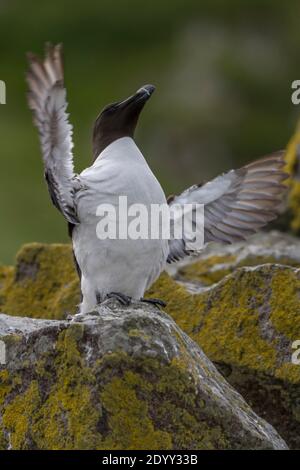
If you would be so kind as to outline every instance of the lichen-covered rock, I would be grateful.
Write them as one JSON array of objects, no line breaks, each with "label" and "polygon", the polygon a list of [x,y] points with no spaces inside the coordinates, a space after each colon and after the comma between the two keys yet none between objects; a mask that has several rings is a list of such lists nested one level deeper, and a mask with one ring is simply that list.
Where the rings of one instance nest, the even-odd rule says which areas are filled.
[{"label": "lichen-covered rock", "polygon": [[[299,276],[297,268],[300,264],[300,241],[294,237],[276,232],[258,234],[246,242],[233,245],[209,245],[199,258],[191,260],[174,268],[172,273],[176,280],[166,274],[162,275],[146,295],[167,300],[166,310],[176,321],[204,350],[230,382],[251,404],[257,413],[273,424],[288,442],[289,446],[300,448],[300,393],[299,375],[300,367],[291,363],[292,341],[300,339],[299,319],[300,315]],[[24,246],[18,254],[16,268],[8,267],[0,268],[0,308],[4,313],[16,315],[45,318],[64,319],[67,313],[74,313],[79,299],[79,286],[69,245],[52,245],[33,244]],[[259,267],[263,263],[272,263],[267,266]],[[257,265],[255,269],[246,269]]]},{"label": "lichen-covered rock", "polygon": [[[67,315],[76,313],[77,305],[80,301],[80,292],[78,276],[75,269],[71,246],[67,244],[50,244],[32,243],[23,246],[16,256],[16,267],[0,267],[0,308],[2,312],[13,315],[49,319],[65,319]],[[270,233],[261,233],[244,242],[228,245],[209,244],[203,251],[199,257],[188,259],[184,262],[169,266],[168,270],[175,279],[183,283],[188,290],[199,292],[203,286],[211,286],[240,266],[253,266],[265,263],[278,263],[293,266],[300,266],[300,240],[295,237],[275,231]],[[164,275],[160,280],[164,281]],[[172,285],[176,288],[176,284]]]},{"label": "lichen-covered rock", "polygon": [[73,260],[71,245],[55,244],[50,245],[38,243],[24,245],[17,255],[16,260],[16,267],[0,267],[0,310],[12,315],[27,316],[38,318],[47,318],[64,319],[68,314],[76,313],[76,306],[80,301],[80,295],[79,282]]},{"label": "lichen-covered rock", "polygon": [[193,295],[166,275],[153,286],[151,293],[159,296],[167,301],[166,311],[174,318],[178,325],[194,339],[230,382],[246,399],[260,416],[264,417],[275,426],[291,447],[300,448],[300,366],[292,363],[293,342],[300,339],[300,269],[282,265],[266,264],[261,266],[239,268],[218,283]]},{"label": "lichen-covered rock", "polygon": [[277,263],[291,266],[300,267],[300,239],[293,236],[275,231],[270,232],[260,233],[242,242],[233,244],[218,244],[214,243],[208,244],[200,255],[196,258],[187,259],[176,266],[171,268],[170,272],[176,279],[181,281],[185,284],[187,288],[197,292],[201,286],[209,286],[219,281],[228,274],[243,266],[255,266],[267,263]]},{"label": "lichen-covered rock", "polygon": [[300,233],[300,124],[298,124],[295,133],[291,139],[287,147],[286,157],[287,165],[286,169],[290,176],[288,182],[289,190],[288,201],[287,206],[291,215],[291,227],[294,232]]},{"label": "lichen-covered rock", "polygon": [[87,317],[77,318],[75,322],[48,320],[40,320],[0,315],[0,339],[6,343],[6,365],[0,368],[0,448],[27,449],[243,449],[285,449],[286,445],[273,428],[254,413],[238,393],[232,389],[196,344],[178,328],[174,321],[164,313],[152,307],[137,303],[128,308],[121,308],[115,301],[109,300]]}]

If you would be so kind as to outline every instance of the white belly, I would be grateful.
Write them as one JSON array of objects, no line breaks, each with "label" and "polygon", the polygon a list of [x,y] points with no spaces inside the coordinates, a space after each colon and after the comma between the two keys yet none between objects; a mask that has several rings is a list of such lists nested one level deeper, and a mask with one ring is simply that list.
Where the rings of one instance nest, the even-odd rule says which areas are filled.
[{"label": "white belly", "polygon": [[[166,204],[166,199],[160,185],[131,139],[126,138],[116,142],[124,141],[115,149],[117,153],[107,154],[107,159],[103,158],[99,167],[89,169],[83,172],[81,178],[87,189],[79,193],[77,205],[79,218],[81,222],[73,231],[73,244],[75,256],[82,273],[81,287],[83,296],[81,312],[84,313],[94,308],[98,299],[104,300],[107,294],[115,291],[139,300],[144,294],[145,290],[154,282],[164,268],[168,253],[168,241],[161,239],[110,239],[102,240],[97,237],[96,229],[99,219],[96,214],[99,204],[108,203],[118,206],[119,195],[127,197],[128,206],[136,203],[141,204],[151,210],[151,204]],[[124,156],[124,160],[120,160],[120,150]],[[132,151],[137,153],[137,157],[130,155]]]},{"label": "white belly", "polygon": [[89,241],[85,242],[86,255],[84,258],[79,255],[77,240],[79,239],[80,252],[82,249],[82,234],[79,229],[77,234],[74,238],[74,247],[75,255],[82,272],[82,277],[81,286],[84,304],[84,310],[88,311],[94,307],[99,299],[104,300],[107,294],[111,292],[116,292],[124,294],[136,299],[140,299],[143,295],[148,286],[150,286],[159,275],[165,265],[167,250],[167,244],[160,241],[149,241],[139,240],[135,241],[125,240],[112,240],[98,241],[94,244]]}]

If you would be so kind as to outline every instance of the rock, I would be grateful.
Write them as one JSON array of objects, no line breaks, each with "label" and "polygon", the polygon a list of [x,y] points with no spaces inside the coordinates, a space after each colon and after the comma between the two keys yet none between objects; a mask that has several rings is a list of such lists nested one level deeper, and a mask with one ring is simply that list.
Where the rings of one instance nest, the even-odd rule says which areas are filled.
[{"label": "rock", "polygon": [[[80,301],[80,291],[78,278],[74,265],[71,246],[67,244],[50,244],[32,243],[23,246],[16,256],[16,267],[0,267],[0,309],[7,314],[37,318],[64,319],[70,314],[76,313],[77,305]],[[230,245],[220,245],[214,244],[208,245],[199,257],[188,259],[183,263],[175,265],[170,265],[168,270],[175,279],[183,283],[188,290],[199,292],[202,287],[210,286],[240,266],[252,266],[264,263],[279,263],[294,266],[300,266],[300,240],[292,236],[276,232],[258,234],[246,242]]]},{"label": "rock", "polygon": [[184,283],[186,287],[194,292],[199,292],[201,287],[210,286],[219,281],[228,274],[240,267],[247,266],[255,266],[267,263],[274,263],[291,266],[300,267],[300,240],[294,236],[276,231],[257,234],[245,241],[229,245],[210,243],[197,258],[187,258],[183,263],[178,263],[177,267],[172,266],[169,272],[178,280]]},{"label": "rock", "polygon": [[300,269],[282,265],[266,264],[260,266],[239,268],[217,283],[193,295],[165,274],[153,287],[150,293],[164,299],[167,303],[166,311],[173,317],[179,326],[195,340],[228,380],[244,397],[258,414],[268,420],[280,433],[291,448],[300,448],[300,366],[292,363],[293,346],[294,341],[300,340]]},{"label": "rock", "polygon": [[137,303],[127,308],[121,307],[116,301],[108,300],[98,310],[83,318],[78,317],[73,321],[41,320],[0,315],[0,339],[5,342],[7,364],[0,369],[0,447],[15,449],[228,449],[285,449],[286,445],[271,425],[256,415],[237,392],[231,388],[198,346],[182,331],[168,315],[144,304]]},{"label": "rock", "polygon": [[287,163],[286,171],[291,175],[288,182],[289,192],[287,204],[288,212],[288,219],[290,219],[290,225],[292,230],[296,233],[300,234],[300,125],[298,124],[294,134],[289,143],[287,147],[286,159]]},{"label": "rock", "polygon": [[74,265],[71,245],[55,244],[50,245],[38,243],[23,245],[16,258],[16,267],[0,267],[0,310],[11,315],[28,316],[35,318],[44,318],[65,319],[67,315],[76,313],[77,305],[80,301],[80,291],[78,277]]},{"label": "rock", "polygon": [[[166,312],[172,316],[182,329],[194,339],[229,381],[246,399],[257,413],[267,419],[280,433],[292,448],[300,448],[300,392],[299,375],[300,367],[291,363],[292,343],[300,338],[299,276],[297,268],[300,264],[300,240],[290,235],[274,232],[258,234],[247,242],[233,245],[209,245],[200,256],[172,268],[172,273],[176,280],[166,274],[162,275],[147,294],[167,301]],[[68,313],[74,313],[79,299],[79,287],[69,245],[53,245],[31,244],[23,247],[18,254],[16,268],[8,267],[0,268],[0,307],[3,312],[16,315],[60,319],[65,319]]]}]

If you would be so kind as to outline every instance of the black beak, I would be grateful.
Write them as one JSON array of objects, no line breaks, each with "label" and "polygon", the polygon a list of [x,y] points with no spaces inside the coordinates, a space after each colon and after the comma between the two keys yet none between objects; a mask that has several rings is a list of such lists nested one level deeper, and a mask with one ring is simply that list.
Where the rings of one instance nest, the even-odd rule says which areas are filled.
[{"label": "black beak", "polygon": [[136,96],[140,99],[145,99],[145,101],[149,99],[155,90],[155,86],[148,84],[149,85],[145,85],[139,89],[136,93]]},{"label": "black beak", "polygon": [[145,85],[139,89],[138,89],[136,93],[118,104],[118,107],[122,108],[126,108],[132,104],[142,103],[144,104],[151,96],[155,90],[155,86],[151,85],[152,84],[148,84],[146,85]]}]

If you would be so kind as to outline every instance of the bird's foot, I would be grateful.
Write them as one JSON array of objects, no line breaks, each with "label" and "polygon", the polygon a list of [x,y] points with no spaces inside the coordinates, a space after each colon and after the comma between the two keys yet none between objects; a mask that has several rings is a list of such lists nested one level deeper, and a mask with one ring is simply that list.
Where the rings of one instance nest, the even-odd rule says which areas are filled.
[{"label": "bird's foot", "polygon": [[141,302],[148,303],[153,305],[157,307],[158,308],[162,307],[162,308],[166,307],[167,304],[163,301],[159,299],[153,298],[140,298]]},{"label": "bird's foot", "polygon": [[125,306],[129,306],[132,300],[132,298],[131,297],[121,293],[115,292],[109,292],[111,293],[107,294],[107,298],[114,298],[118,300],[121,304]]}]

